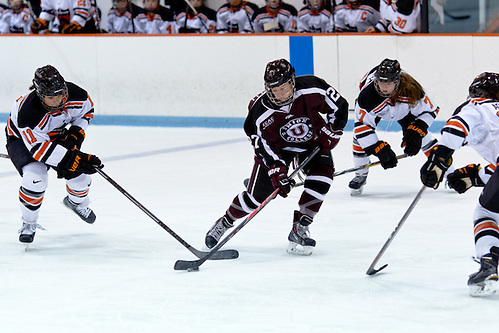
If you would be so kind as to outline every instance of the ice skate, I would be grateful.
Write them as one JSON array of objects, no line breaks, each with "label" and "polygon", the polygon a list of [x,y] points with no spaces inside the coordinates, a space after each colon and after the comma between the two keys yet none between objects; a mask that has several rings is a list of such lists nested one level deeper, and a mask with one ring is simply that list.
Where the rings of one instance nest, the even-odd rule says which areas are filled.
[{"label": "ice skate", "polygon": [[310,237],[309,228],[310,223],[312,223],[312,218],[306,215],[302,215],[299,219],[300,212],[295,211],[295,216],[292,229],[288,236],[289,244],[286,251],[287,253],[297,255],[307,256],[311,255],[316,244],[316,241]]},{"label": "ice skate", "polygon": [[62,202],[66,207],[74,212],[84,221],[90,224],[94,223],[96,219],[96,216],[94,212],[88,207],[82,207],[79,205],[73,202],[68,198],[70,197],[65,197]]},{"label": "ice skate", "polygon": [[46,230],[43,227],[35,222],[29,223],[23,221],[23,223],[22,227],[18,230],[19,236],[19,241],[27,245],[33,242],[37,228],[42,230]]},{"label": "ice skate", "polygon": [[217,245],[218,242],[223,235],[227,230],[233,226],[227,219],[224,215],[223,217],[219,218],[206,234],[205,240],[205,244],[208,249],[210,249]]},{"label": "ice skate", "polygon": [[470,289],[470,295],[475,297],[486,296],[491,295],[495,293],[497,289],[498,279],[498,271],[497,267],[498,265],[499,251],[499,247],[491,247],[491,253],[484,256],[480,259],[480,270],[469,277],[468,283],[467,283]]},{"label": "ice skate", "polygon": [[367,174],[356,174],[356,176],[351,180],[349,184],[349,188],[351,189],[351,196],[357,196],[361,195],[363,191],[363,187],[366,185],[367,181]]}]

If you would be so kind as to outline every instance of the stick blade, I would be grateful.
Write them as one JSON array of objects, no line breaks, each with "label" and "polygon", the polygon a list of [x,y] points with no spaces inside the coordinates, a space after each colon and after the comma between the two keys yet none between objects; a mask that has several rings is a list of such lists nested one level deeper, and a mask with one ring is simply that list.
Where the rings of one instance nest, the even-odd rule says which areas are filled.
[{"label": "stick blade", "polygon": [[374,269],[374,267],[369,267],[369,268],[366,273],[367,275],[371,275],[370,276],[375,274],[382,270],[388,266],[388,264],[386,264],[382,266],[378,269]]},{"label": "stick blade", "polygon": [[236,250],[221,250],[223,251],[218,251],[213,254],[209,259],[212,260],[220,260],[235,259],[239,257],[239,252]]},{"label": "stick blade", "polygon": [[174,270],[184,270],[195,271],[199,269],[199,260],[194,261],[180,260],[175,261]]}]

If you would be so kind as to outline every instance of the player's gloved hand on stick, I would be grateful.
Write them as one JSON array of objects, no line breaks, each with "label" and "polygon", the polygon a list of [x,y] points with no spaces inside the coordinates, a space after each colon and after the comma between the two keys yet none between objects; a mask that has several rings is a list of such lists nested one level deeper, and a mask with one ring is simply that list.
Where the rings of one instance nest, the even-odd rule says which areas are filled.
[{"label": "player's gloved hand on stick", "polygon": [[88,174],[92,174],[96,172],[95,168],[101,168],[103,167],[102,163],[100,159],[94,155],[87,154],[82,152],[75,148],[67,152],[57,167],[58,174],[58,178],[63,178],[70,179],[78,176],[83,173]]},{"label": "player's gloved hand on stick", "polygon": [[424,121],[418,119],[409,125],[404,134],[403,141],[401,147],[405,147],[404,152],[406,154],[409,156],[413,156],[417,154],[420,150],[422,145],[422,139],[426,136],[427,132],[428,126]]},{"label": "player's gloved hand on stick", "polygon": [[79,32],[82,28],[77,22],[74,21],[64,26],[61,32],[63,34],[70,34]]},{"label": "player's gloved hand on stick", "polygon": [[75,147],[79,150],[85,138],[85,131],[81,127],[73,125],[68,129],[63,130],[58,139],[57,138],[57,143],[61,144],[61,145],[70,150]]},{"label": "player's gloved hand on stick", "polygon": [[37,18],[30,26],[32,33],[36,33],[35,34],[42,30],[44,30],[48,28],[48,24],[47,21],[43,20],[44,19]]},{"label": "player's gloved hand on stick", "polygon": [[480,164],[470,164],[470,165],[460,168],[451,173],[447,175],[447,182],[449,187],[461,194],[465,192],[470,188],[474,186],[477,187],[483,187],[485,184],[481,179],[479,175],[479,170],[481,169]]},{"label": "player's gloved hand on stick", "polygon": [[366,153],[373,154],[379,158],[381,165],[384,169],[387,169],[396,167],[398,162],[395,154],[388,143],[384,141],[379,141],[374,145],[365,149]]},{"label": "player's gloved hand on stick", "polygon": [[323,149],[328,151],[333,149],[338,143],[343,133],[342,130],[335,130],[333,129],[331,124],[327,124],[322,127],[319,131],[319,137],[318,139]]},{"label": "player's gloved hand on stick", "polygon": [[268,171],[268,174],[271,180],[274,189],[279,189],[279,193],[282,197],[286,197],[291,190],[292,186],[294,185],[294,181],[289,179],[287,175],[288,169],[284,164],[280,162],[275,162],[272,166]]},{"label": "player's gloved hand on stick", "polygon": [[452,157],[453,150],[450,149],[444,146],[438,146],[431,150],[431,151],[427,161],[422,167],[420,171],[420,175],[422,183],[426,186],[436,189],[438,188],[439,184],[443,179],[445,173],[448,169],[452,163]]}]

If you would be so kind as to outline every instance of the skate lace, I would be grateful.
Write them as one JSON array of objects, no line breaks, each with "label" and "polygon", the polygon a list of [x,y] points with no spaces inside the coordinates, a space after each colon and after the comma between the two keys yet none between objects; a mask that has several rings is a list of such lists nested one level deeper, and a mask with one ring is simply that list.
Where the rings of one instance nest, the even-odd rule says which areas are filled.
[{"label": "skate lace", "polygon": [[212,229],[210,230],[208,234],[218,240],[224,234],[227,229],[223,224],[223,220],[221,218],[220,220],[216,222]]},{"label": "skate lace", "polygon": [[92,211],[89,207],[83,208],[76,206],[75,208],[77,213],[82,216],[86,218],[90,215]]},{"label": "skate lace", "polygon": [[303,226],[302,224],[298,223],[297,225],[296,232],[299,237],[304,239],[306,238],[310,238],[309,226]]},{"label": "skate lace", "polygon": [[18,230],[18,233],[21,234],[26,233],[27,230],[29,233],[33,233],[38,229],[43,230],[47,230],[40,225],[41,224],[35,223],[23,223],[22,227]]}]

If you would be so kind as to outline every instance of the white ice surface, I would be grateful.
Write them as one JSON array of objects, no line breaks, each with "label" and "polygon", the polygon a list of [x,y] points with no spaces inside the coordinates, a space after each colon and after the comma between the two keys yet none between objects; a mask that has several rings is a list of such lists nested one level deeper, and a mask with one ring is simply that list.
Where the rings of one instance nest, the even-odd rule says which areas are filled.
[{"label": "white ice surface", "polygon": [[[228,243],[227,248],[239,249],[240,259],[224,261],[206,261],[197,272],[173,271],[176,259],[194,260],[193,255],[98,174],[94,175],[90,194],[97,221],[89,226],[60,204],[66,192],[64,182],[51,173],[39,221],[47,230],[38,232],[28,252],[18,241],[17,231],[20,226],[18,191],[20,179],[9,160],[0,160],[0,179],[2,186],[0,237],[0,332],[58,333],[63,332],[207,332],[481,332],[498,330],[498,295],[479,300],[468,295],[467,277],[479,268],[470,258],[474,255],[472,217],[480,190],[474,188],[462,196],[448,189],[427,190],[377,266],[389,263],[385,270],[369,278],[365,272],[421,188],[419,169],[425,160],[424,155],[400,161],[397,168],[385,171],[380,166],[372,168],[362,197],[350,197],[347,185],[354,174],[338,176],[310,231],[318,246],[311,257],[296,257],[285,253],[292,216],[302,189],[295,189],[287,199],[275,199]],[[82,150],[99,155],[105,164],[104,171],[140,202],[191,245],[201,250],[205,232],[225,211],[235,195],[243,189],[242,181],[249,176],[252,165],[252,150],[242,130],[91,126]],[[351,132],[347,132],[334,153],[337,172],[351,167]],[[468,147],[455,154],[456,166],[483,161]],[[400,153],[400,133],[386,133],[382,136]]]}]

